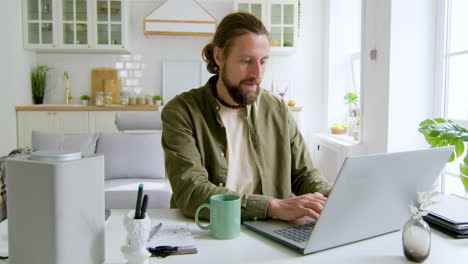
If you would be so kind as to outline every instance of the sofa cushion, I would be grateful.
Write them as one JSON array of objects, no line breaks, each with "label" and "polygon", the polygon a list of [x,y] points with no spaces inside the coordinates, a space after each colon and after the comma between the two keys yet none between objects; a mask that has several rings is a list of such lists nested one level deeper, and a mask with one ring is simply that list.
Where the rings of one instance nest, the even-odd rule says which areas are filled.
[{"label": "sofa cushion", "polygon": [[144,184],[144,193],[149,196],[148,209],[161,208],[170,208],[170,199],[172,194],[172,190],[169,181],[166,179],[114,179],[105,181],[105,201],[107,209],[134,209],[135,207],[136,196],[139,184]]},{"label": "sofa cushion", "polygon": [[100,133],[95,153],[104,155],[105,163],[105,180],[113,179],[144,178],[165,178],[164,153],[161,144],[161,131],[157,131],[153,133],[139,133],[135,134],[119,133]]},{"label": "sofa cushion", "polygon": [[71,134],[54,133],[48,132],[32,131],[32,147],[34,151],[45,150],[66,150],[77,151],[81,152],[86,155],[93,154],[95,153],[98,135],[97,133],[75,134],[69,133]]}]

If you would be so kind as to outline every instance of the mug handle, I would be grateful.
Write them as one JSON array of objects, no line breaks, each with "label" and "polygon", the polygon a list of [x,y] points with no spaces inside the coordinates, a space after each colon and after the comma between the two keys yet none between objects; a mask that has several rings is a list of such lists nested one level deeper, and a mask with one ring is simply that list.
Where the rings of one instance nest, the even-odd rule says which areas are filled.
[{"label": "mug handle", "polygon": [[210,204],[202,204],[197,208],[195,216],[195,221],[198,227],[203,230],[210,230],[210,224],[209,224],[206,226],[204,226],[199,223],[199,219],[198,216],[201,209],[206,208],[210,209]]}]

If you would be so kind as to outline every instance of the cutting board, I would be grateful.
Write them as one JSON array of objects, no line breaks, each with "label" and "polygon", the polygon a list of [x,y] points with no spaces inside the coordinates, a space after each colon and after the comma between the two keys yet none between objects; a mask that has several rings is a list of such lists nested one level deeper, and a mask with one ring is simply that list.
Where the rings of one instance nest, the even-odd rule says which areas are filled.
[{"label": "cutting board", "polygon": [[[95,103],[96,90],[97,91],[104,91],[104,80],[117,80],[117,70],[114,68],[94,68],[91,70],[92,90],[92,102]],[[119,97],[120,95],[120,87],[119,89]],[[117,97],[113,97],[114,99],[118,99]]]}]

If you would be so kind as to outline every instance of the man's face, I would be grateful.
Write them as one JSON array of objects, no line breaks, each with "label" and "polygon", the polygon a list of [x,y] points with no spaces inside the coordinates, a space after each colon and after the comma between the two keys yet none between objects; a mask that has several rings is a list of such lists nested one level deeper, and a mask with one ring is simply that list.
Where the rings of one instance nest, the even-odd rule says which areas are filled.
[{"label": "man's face", "polygon": [[264,73],[267,60],[269,57],[270,45],[268,37],[264,35],[259,35],[252,33],[247,33],[234,39],[227,56],[222,62],[220,66],[220,77],[223,83],[231,97],[235,102],[241,105],[251,104],[256,101],[259,91],[259,86]]}]

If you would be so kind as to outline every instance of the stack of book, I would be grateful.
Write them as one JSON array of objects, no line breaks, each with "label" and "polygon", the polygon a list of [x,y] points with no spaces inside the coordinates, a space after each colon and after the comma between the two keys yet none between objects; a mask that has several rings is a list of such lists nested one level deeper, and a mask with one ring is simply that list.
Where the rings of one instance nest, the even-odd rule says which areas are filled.
[{"label": "stack of book", "polygon": [[462,197],[452,194],[443,197],[439,203],[430,208],[431,211],[428,215],[424,216],[424,220],[434,229],[436,229],[455,238],[468,238],[468,201]]}]

